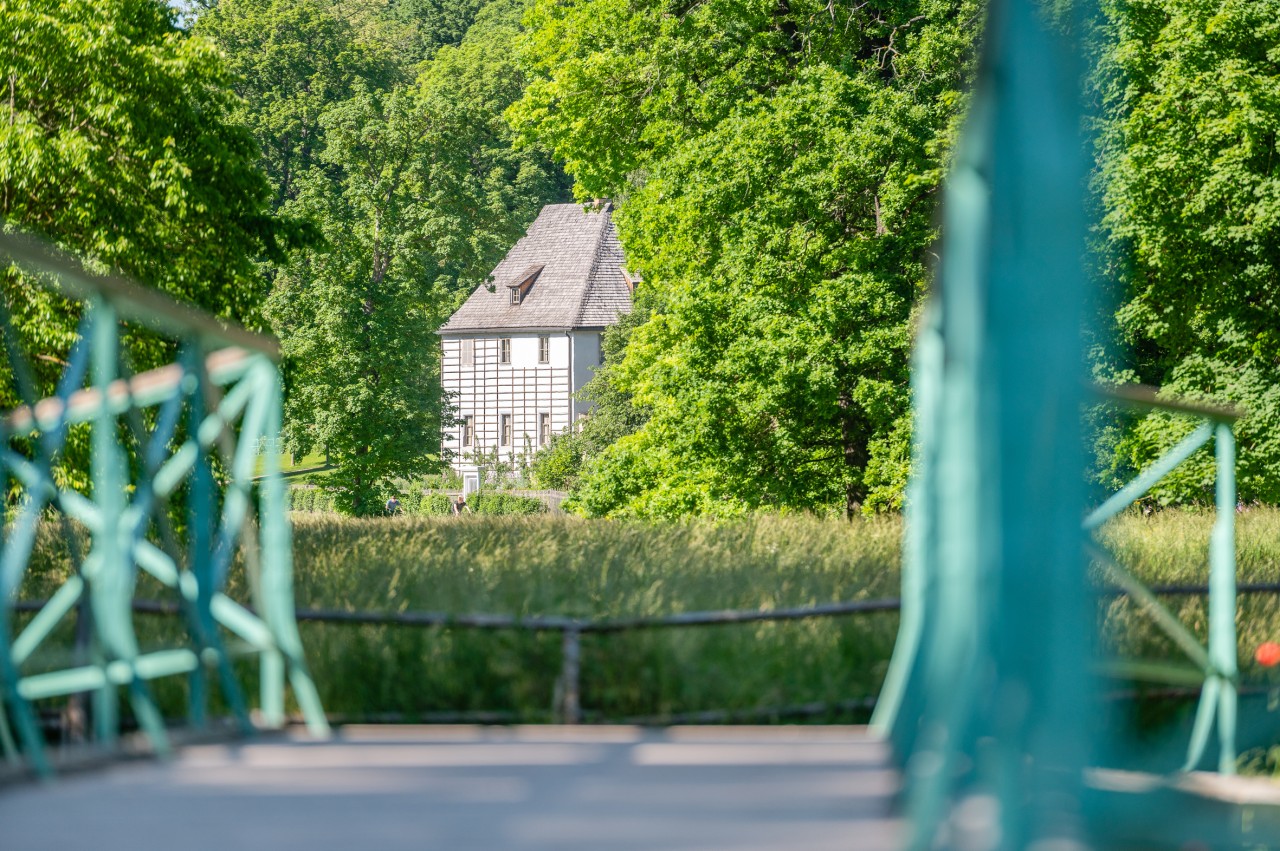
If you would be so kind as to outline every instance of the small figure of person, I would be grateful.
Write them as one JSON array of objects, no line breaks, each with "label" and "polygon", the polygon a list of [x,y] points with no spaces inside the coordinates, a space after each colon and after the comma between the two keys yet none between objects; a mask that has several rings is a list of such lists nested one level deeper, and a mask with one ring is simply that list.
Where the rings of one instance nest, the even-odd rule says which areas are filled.
[{"label": "small figure of person", "polygon": [[388,499],[385,506],[385,513],[389,516],[393,516],[401,514],[401,503],[394,495]]},{"label": "small figure of person", "polygon": [[453,513],[456,516],[461,516],[462,513],[467,510],[467,505],[463,495],[459,495],[452,505]]}]

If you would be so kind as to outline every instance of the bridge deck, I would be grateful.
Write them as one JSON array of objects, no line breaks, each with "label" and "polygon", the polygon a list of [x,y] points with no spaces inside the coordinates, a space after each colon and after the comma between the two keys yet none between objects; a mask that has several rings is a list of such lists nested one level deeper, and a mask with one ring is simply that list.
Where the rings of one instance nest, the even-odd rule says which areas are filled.
[{"label": "bridge deck", "polygon": [[459,849],[587,851],[650,851],[888,849],[897,847],[900,827],[889,812],[898,779],[887,766],[885,748],[857,728],[674,728],[657,732],[628,727],[438,728],[348,727],[327,744],[282,737],[240,744],[189,746],[171,763],[135,762],[62,778],[53,788],[17,787],[0,792],[0,846],[31,851],[93,847],[102,851],[199,851],[230,848],[317,851]]}]

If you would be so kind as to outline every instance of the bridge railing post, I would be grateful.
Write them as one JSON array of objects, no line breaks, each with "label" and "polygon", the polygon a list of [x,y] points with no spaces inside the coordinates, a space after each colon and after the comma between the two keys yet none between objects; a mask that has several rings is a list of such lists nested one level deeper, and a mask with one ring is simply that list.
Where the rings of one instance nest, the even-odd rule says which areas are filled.
[{"label": "bridge railing post", "polygon": [[[223,635],[233,635],[260,657],[264,716],[273,726],[284,722],[286,676],[311,731],[322,734],[328,727],[306,665],[294,615],[291,545],[277,456],[267,453],[257,476],[258,447],[278,438],[282,400],[277,343],[120,279],[88,273],[77,261],[23,235],[0,234],[0,254],[12,264],[4,273],[25,275],[24,284],[46,286],[83,305],[85,318],[54,395],[42,398],[9,315],[0,316],[11,369],[24,404],[0,417],[0,478],[22,494],[18,519],[4,526],[0,563],[0,692],[6,709],[0,744],[10,756],[19,745],[33,767],[47,773],[48,763],[32,706],[35,701],[92,695],[94,729],[101,743],[113,742],[119,730],[118,691],[125,688],[135,717],[159,754],[167,751],[166,729],[148,683],[160,677],[186,675],[189,683],[188,722],[204,724],[209,696],[207,670],[216,670],[224,698],[244,729],[252,729]],[[16,634],[12,603],[19,596],[39,527],[46,515],[58,519],[71,551],[73,569],[57,591]],[[133,597],[140,571],[160,583],[176,600],[188,626],[186,643],[157,649],[139,645],[133,618]],[[176,362],[136,375],[128,372],[121,327],[127,323],[135,334],[154,335],[179,351]],[[91,486],[85,494],[53,477],[71,428],[89,429]],[[79,610],[77,649],[69,667],[28,673],[33,656],[50,640],[60,622]],[[238,555],[246,566],[248,598],[228,597],[228,575]],[[171,499],[185,506],[185,543],[178,542],[171,524]],[[90,545],[80,565],[71,529],[83,529]]]}]

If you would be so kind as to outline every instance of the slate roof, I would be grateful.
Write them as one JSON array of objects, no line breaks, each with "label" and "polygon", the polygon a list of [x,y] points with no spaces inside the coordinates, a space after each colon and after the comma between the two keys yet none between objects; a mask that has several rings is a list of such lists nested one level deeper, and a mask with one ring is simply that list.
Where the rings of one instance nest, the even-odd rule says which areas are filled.
[{"label": "slate roof", "polygon": [[[489,283],[478,287],[437,333],[444,334],[501,330],[552,330],[605,327],[631,308],[630,289],[623,275],[623,254],[611,216],[611,205],[585,210],[581,204],[557,204],[544,207],[530,228],[492,272]],[[532,267],[543,267],[519,304],[511,304],[511,286],[525,279]]]}]

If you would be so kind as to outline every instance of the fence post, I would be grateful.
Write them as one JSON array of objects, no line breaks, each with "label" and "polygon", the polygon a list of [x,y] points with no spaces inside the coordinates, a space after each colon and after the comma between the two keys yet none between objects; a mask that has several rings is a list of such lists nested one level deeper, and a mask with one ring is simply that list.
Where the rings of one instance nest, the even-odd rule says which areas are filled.
[{"label": "fence post", "polygon": [[562,724],[580,724],[579,682],[580,678],[580,647],[581,631],[576,624],[564,628],[562,632],[562,667],[560,685],[561,698],[560,711]]}]

